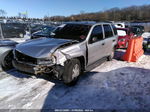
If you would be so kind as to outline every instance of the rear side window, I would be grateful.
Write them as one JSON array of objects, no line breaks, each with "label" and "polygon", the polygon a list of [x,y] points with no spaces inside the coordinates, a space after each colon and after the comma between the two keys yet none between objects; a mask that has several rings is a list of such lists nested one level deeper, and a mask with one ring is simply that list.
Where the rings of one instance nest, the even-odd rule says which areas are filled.
[{"label": "rear side window", "polygon": [[111,28],[110,25],[103,25],[105,34],[105,38],[108,38],[113,36],[113,33]]},{"label": "rear side window", "polygon": [[113,24],[112,26],[113,30],[115,35],[117,35],[117,29]]},{"label": "rear side window", "polygon": [[103,39],[103,30],[101,25],[96,26],[94,27],[90,37],[90,43],[93,43]]}]

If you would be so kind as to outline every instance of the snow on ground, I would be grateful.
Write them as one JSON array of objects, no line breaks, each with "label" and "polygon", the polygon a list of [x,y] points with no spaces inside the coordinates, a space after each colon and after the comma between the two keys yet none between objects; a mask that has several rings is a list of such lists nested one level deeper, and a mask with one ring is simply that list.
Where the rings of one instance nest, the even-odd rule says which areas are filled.
[{"label": "snow on ground", "polygon": [[39,78],[18,72],[14,69],[6,72],[0,72],[0,109],[44,109],[48,108],[51,109],[73,108],[78,109],[76,108],[85,109],[145,109],[150,110],[150,54],[148,53],[140,58],[138,62],[134,63],[129,63],[122,61],[114,59],[115,60],[109,62],[105,62],[96,68],[89,72],[81,76],[77,85],[71,87],[65,86],[62,82],[54,80],[49,79],[49,77]]}]

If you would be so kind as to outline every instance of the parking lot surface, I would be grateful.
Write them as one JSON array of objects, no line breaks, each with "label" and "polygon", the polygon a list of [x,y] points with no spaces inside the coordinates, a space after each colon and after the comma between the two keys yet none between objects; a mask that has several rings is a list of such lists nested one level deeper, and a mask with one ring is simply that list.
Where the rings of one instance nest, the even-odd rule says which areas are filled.
[{"label": "parking lot surface", "polygon": [[68,108],[72,109],[73,108],[78,109],[76,108],[85,109],[146,109],[150,110],[150,54],[148,53],[140,58],[138,62],[134,63],[128,63],[120,60],[114,59],[111,61],[107,61],[102,64],[91,71],[84,74],[80,78],[77,84],[73,87],[69,87],[65,85],[60,81],[52,80],[48,77],[37,77],[18,72],[14,69],[6,72],[0,71],[0,109],[57,109]]}]

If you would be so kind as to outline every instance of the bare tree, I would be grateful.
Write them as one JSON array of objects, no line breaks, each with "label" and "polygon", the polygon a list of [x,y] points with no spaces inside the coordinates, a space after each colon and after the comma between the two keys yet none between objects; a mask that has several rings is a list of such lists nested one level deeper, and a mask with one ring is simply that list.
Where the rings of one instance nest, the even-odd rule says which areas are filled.
[{"label": "bare tree", "polygon": [[7,12],[4,10],[0,9],[0,16],[4,17],[5,15],[6,17]]}]

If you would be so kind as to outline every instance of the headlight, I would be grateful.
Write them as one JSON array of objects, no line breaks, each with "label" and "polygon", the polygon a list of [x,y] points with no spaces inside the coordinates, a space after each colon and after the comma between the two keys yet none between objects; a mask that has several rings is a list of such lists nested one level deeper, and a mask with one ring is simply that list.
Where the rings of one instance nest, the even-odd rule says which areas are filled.
[{"label": "headlight", "polygon": [[50,58],[46,58],[40,59],[37,60],[37,64],[42,65],[47,64],[45,65],[50,64],[55,64],[56,63],[56,59],[55,56],[51,56]]},{"label": "headlight", "polygon": [[52,61],[55,65],[56,61],[56,56],[52,55],[51,58]]}]

